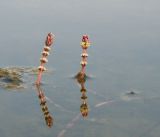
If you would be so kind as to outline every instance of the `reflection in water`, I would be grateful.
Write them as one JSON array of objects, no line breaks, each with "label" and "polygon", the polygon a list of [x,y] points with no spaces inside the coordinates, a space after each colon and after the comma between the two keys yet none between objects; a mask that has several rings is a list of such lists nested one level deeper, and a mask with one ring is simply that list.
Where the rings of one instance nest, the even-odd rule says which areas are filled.
[{"label": "reflection in water", "polygon": [[87,98],[86,93],[87,91],[85,87],[85,82],[81,82],[83,83],[80,83],[81,87],[81,90],[80,90],[82,94],[81,99],[82,99],[82,103],[80,107],[80,110],[83,117],[87,117],[88,116],[89,108],[88,110]]},{"label": "reflection in water", "polygon": [[46,102],[46,98],[42,89],[40,86],[41,85],[36,85],[36,87],[38,95],[40,102],[40,104],[42,111],[43,112],[46,123],[46,124],[48,127],[52,127],[53,125],[53,119],[48,109],[47,103]]},{"label": "reflection in water", "polygon": [[80,106],[80,111],[83,117],[87,117],[88,115],[89,109],[88,108],[87,97],[86,93],[87,91],[85,87],[85,81],[79,81],[77,78],[77,82],[80,84],[81,88],[80,92],[82,93],[81,100],[82,100],[82,104]]}]

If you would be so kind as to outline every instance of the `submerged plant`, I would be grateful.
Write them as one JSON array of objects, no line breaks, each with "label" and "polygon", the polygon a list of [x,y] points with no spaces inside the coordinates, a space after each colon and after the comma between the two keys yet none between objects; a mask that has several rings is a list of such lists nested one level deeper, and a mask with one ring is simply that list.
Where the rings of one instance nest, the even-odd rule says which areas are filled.
[{"label": "submerged plant", "polygon": [[42,53],[42,57],[40,59],[40,66],[38,68],[38,76],[36,81],[36,85],[39,85],[41,82],[42,74],[46,69],[44,66],[44,64],[48,62],[47,57],[49,54],[50,48],[53,43],[54,39],[54,35],[52,33],[48,33],[48,34],[45,41],[45,45]]},{"label": "submerged plant", "polygon": [[49,111],[47,104],[46,98],[44,93],[40,86],[41,85],[36,85],[38,97],[39,97],[40,103],[41,108],[44,115],[44,118],[46,122],[46,124],[48,127],[52,127],[53,125],[53,119]]},{"label": "submerged plant", "polygon": [[16,89],[24,87],[21,85],[23,84],[22,75],[20,72],[15,70],[11,68],[0,68],[0,86],[7,89]]},{"label": "submerged plant", "polygon": [[87,59],[88,55],[87,50],[90,45],[90,43],[88,35],[83,35],[82,38],[81,46],[82,48],[82,54],[81,55],[82,59],[80,63],[81,64],[81,68],[80,72],[76,75],[77,80],[80,82],[84,82],[85,81],[87,76],[86,75],[86,71]]}]

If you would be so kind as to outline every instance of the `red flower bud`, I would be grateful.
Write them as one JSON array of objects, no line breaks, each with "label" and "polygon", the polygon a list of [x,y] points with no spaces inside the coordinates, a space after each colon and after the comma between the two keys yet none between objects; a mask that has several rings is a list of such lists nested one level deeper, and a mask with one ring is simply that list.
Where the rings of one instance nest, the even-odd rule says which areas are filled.
[{"label": "red flower bud", "polygon": [[45,46],[50,46],[54,43],[53,42],[54,37],[52,33],[49,33],[46,38],[45,44],[47,45]]}]

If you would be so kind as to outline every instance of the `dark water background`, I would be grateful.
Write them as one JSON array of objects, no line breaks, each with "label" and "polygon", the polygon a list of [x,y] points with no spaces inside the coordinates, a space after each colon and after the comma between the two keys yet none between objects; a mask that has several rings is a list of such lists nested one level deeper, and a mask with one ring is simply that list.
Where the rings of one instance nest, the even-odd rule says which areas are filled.
[{"label": "dark water background", "polygon": [[[37,76],[33,75],[25,74],[24,79],[26,78],[26,85],[25,89],[19,90],[7,90],[0,87],[0,137],[57,137],[64,132],[64,137],[160,137],[160,118],[159,120],[160,111],[159,107],[160,103],[160,64],[159,60],[160,56],[160,20],[159,16],[160,12],[160,1],[156,0],[87,0],[83,1],[73,0],[30,0],[26,1],[18,0],[0,0],[0,55],[1,68],[13,66],[20,67],[37,67],[44,42],[47,32],[53,32],[56,37],[54,45],[52,48],[46,67],[54,71],[52,73],[43,75],[43,83],[42,87],[46,96],[51,100],[47,102],[50,113],[54,116],[54,124],[51,129],[47,127],[41,110],[35,88],[33,84]],[[86,82],[88,104],[90,109],[89,116],[85,119],[80,116],[74,121],[74,120],[80,112],[79,110],[81,102],[80,97],[81,97],[80,88],[72,77],[79,71],[80,67],[79,63],[81,51],[80,43],[82,34],[89,34],[92,44],[88,51],[89,56],[87,70],[87,74],[93,77]],[[129,96],[124,93],[132,91],[137,93],[136,97]],[[109,103],[103,105],[95,106],[109,100],[113,100]],[[68,122],[74,125],[72,126],[67,126]]]}]

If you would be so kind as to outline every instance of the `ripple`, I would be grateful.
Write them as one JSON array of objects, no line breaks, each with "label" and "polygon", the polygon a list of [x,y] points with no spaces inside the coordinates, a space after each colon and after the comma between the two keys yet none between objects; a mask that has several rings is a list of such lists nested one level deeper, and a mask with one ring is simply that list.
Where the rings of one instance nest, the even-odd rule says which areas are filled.
[{"label": "ripple", "polygon": [[[86,79],[91,80],[96,78],[97,77],[91,74],[87,74],[86,77]],[[69,76],[68,77],[72,79],[76,79],[77,78],[77,74],[72,74]]]},{"label": "ripple", "polygon": [[139,92],[138,92],[134,90],[129,90],[131,91],[128,91],[121,96],[121,99],[125,101],[130,101],[136,99],[140,99],[141,98]]}]

